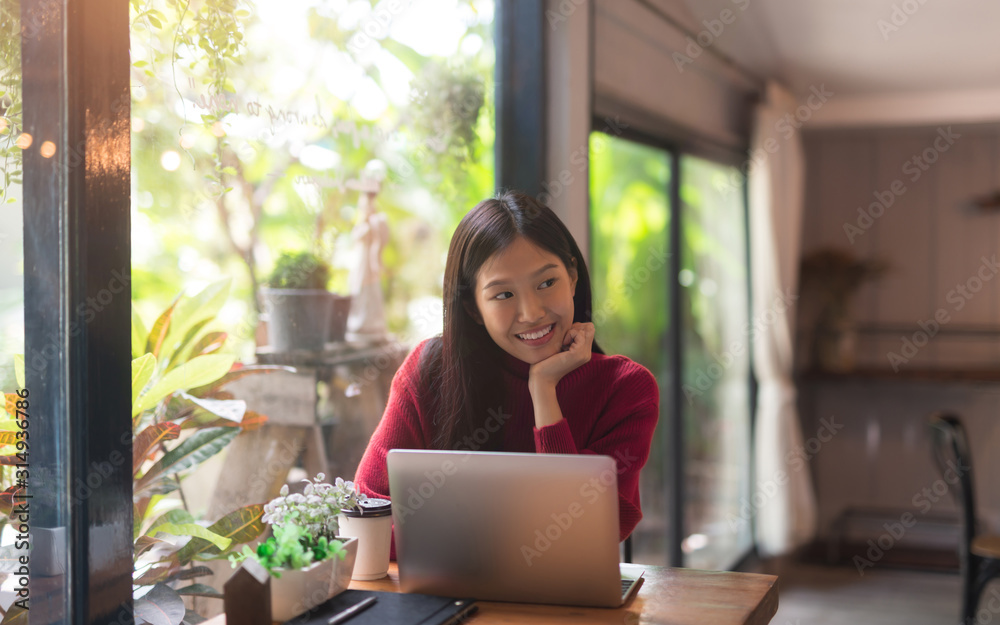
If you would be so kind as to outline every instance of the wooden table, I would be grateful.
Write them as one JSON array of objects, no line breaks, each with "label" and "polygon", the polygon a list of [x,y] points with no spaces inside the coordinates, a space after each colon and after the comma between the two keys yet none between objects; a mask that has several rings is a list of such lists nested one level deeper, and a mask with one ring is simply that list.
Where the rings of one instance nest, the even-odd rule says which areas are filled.
[{"label": "wooden table", "polygon": [[[624,565],[632,568],[645,570],[645,581],[635,597],[620,609],[590,608],[479,601],[479,611],[466,622],[477,625],[536,623],[543,624],[614,624],[618,625],[663,624],[763,625],[770,622],[778,607],[777,577],[757,574],[709,571],[642,565]],[[390,565],[389,578],[370,582],[355,581],[350,584],[351,589],[399,592],[397,563]],[[204,625],[226,625],[225,616],[221,615],[207,621]]]}]

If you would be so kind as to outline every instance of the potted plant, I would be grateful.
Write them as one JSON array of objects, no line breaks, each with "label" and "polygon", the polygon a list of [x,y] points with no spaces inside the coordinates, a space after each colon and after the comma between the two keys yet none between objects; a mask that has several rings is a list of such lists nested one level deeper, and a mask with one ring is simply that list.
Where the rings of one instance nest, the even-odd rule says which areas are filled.
[{"label": "potted plant", "polygon": [[271,620],[289,620],[347,589],[350,582],[357,553],[358,538],[338,538],[338,515],[342,509],[358,506],[359,498],[352,484],[338,478],[335,486],[324,482],[325,476],[321,472],[311,481],[307,479],[304,492],[289,494],[288,485],[283,486],[278,497],[265,504],[263,521],[273,527],[273,535],[253,550],[244,545],[242,553],[229,557],[235,567],[250,557],[261,564],[271,575]]},{"label": "potted plant", "polygon": [[[271,345],[279,352],[301,349],[319,351],[327,341],[342,341],[351,297],[331,293],[327,288],[330,277],[330,266],[313,252],[304,251],[296,253],[286,252],[281,254],[261,293],[263,307],[268,316],[268,333]],[[342,320],[338,328],[335,320]]]},{"label": "potted plant", "polygon": [[857,337],[857,327],[851,311],[853,299],[861,285],[882,276],[888,267],[885,262],[875,259],[859,259],[848,251],[836,248],[820,248],[804,256],[801,262],[801,282],[802,306],[806,311],[805,315],[813,320],[813,335],[808,343],[810,360],[822,370],[844,372],[853,369]]}]

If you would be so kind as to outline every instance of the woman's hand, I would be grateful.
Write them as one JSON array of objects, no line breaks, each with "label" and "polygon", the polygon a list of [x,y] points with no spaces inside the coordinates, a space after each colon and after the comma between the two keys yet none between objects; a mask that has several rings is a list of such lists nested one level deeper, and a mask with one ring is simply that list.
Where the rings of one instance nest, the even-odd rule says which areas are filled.
[{"label": "woman's hand", "polygon": [[556,384],[568,373],[588,362],[592,355],[592,345],[595,333],[594,323],[574,323],[565,334],[561,351],[529,367],[529,391],[535,395],[536,390],[554,389]]}]

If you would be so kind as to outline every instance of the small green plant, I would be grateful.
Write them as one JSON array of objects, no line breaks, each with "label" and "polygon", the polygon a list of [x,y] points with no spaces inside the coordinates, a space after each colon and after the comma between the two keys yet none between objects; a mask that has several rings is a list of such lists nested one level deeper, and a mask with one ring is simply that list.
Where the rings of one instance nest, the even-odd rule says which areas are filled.
[{"label": "small green plant", "polygon": [[287,484],[281,487],[280,496],[265,504],[262,520],[276,528],[292,525],[300,526],[311,535],[317,538],[323,537],[330,539],[336,536],[339,529],[337,516],[343,510],[356,508],[366,497],[356,491],[354,483],[338,477],[333,485],[324,482],[325,476],[322,472],[311,480],[303,480],[306,484],[303,493],[290,494]]},{"label": "small green plant", "polygon": [[273,577],[280,578],[282,569],[300,569],[335,556],[344,559],[346,551],[338,539],[329,539],[325,536],[314,537],[307,529],[299,525],[291,523],[275,527],[273,535],[259,545],[255,551],[244,545],[241,553],[230,555],[229,559],[234,568],[248,558],[256,559]]},{"label": "small green plant", "polygon": [[267,285],[273,288],[290,289],[326,289],[330,276],[330,269],[328,264],[312,252],[300,252],[296,253],[284,252],[278,259],[274,269],[267,280]]},{"label": "small green plant", "polygon": [[234,568],[248,558],[253,558],[261,564],[275,577],[280,577],[280,569],[297,569],[307,567],[314,562],[322,561],[335,555],[343,559],[345,554],[341,541],[336,538],[338,528],[337,517],[341,510],[356,508],[366,497],[357,492],[352,482],[337,477],[333,485],[324,482],[325,475],[321,472],[311,480],[305,479],[304,493],[289,494],[288,484],[282,486],[278,497],[265,504],[262,521],[273,526],[273,535],[252,551],[248,546],[244,546],[241,553],[228,556]]}]

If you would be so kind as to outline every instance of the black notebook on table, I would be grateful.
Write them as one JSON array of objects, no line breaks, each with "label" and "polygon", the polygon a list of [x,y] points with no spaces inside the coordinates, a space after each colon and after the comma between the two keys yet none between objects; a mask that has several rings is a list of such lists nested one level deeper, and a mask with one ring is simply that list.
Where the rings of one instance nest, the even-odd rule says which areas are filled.
[{"label": "black notebook on table", "polygon": [[345,625],[450,625],[461,622],[475,612],[477,608],[473,599],[460,599],[421,594],[378,591],[346,590],[294,619],[286,621],[284,625],[325,625],[331,617],[371,596],[376,596],[376,603],[347,620]]}]

